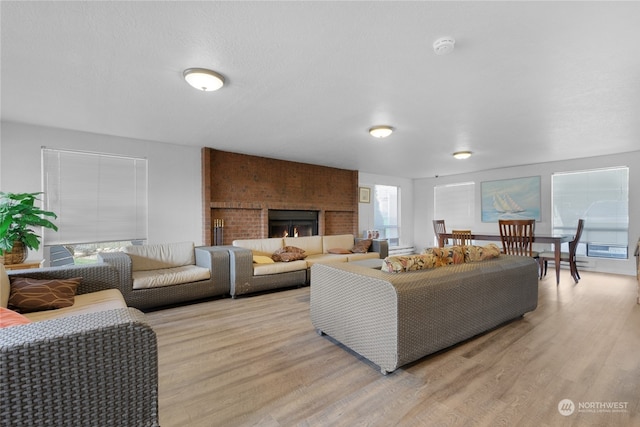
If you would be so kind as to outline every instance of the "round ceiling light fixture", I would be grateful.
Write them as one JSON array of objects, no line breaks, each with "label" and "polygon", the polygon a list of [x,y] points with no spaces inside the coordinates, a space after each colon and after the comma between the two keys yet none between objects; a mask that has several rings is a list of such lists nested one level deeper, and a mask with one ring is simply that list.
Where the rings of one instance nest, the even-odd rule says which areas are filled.
[{"label": "round ceiling light fixture", "polygon": [[369,131],[370,135],[377,138],[385,138],[392,134],[394,130],[391,126],[387,126],[385,125],[383,126],[375,126],[370,128]]},{"label": "round ceiling light fixture", "polygon": [[470,151],[459,151],[454,153],[453,152],[453,157],[457,159],[465,159],[469,158],[472,154],[472,152]]},{"label": "round ceiling light fixture", "polygon": [[433,43],[433,49],[437,55],[445,55],[450,53],[454,50],[455,40],[453,37],[441,37]]},{"label": "round ceiling light fixture", "polygon": [[185,80],[193,87],[202,91],[215,91],[221,88],[224,84],[224,77],[212,70],[201,68],[189,68],[184,71],[183,75]]}]

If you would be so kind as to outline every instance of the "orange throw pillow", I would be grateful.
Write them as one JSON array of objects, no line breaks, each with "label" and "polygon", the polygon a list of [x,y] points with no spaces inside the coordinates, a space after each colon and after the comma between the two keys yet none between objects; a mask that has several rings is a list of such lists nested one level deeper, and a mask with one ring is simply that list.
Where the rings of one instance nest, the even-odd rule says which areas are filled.
[{"label": "orange throw pillow", "polygon": [[24,313],[69,307],[73,305],[75,294],[81,278],[59,279],[36,279],[21,277],[11,277],[11,289],[8,304],[9,308],[19,312]]},{"label": "orange throw pillow", "polygon": [[0,328],[21,325],[31,323],[29,319],[14,311],[4,307],[0,307]]}]

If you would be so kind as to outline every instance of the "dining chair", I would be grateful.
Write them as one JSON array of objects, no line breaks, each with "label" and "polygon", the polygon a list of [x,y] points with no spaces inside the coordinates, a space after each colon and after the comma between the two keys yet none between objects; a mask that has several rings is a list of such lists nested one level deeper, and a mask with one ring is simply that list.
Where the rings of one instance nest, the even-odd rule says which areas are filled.
[{"label": "dining chair", "polygon": [[[444,234],[446,233],[445,220],[433,220],[433,223],[434,231],[440,245],[440,234]],[[443,245],[445,245],[448,243],[448,239],[447,239],[443,241]]]},{"label": "dining chair", "polygon": [[538,259],[539,257],[538,253],[533,250],[533,246],[535,226],[535,219],[526,219],[524,220],[499,220],[500,235],[503,247],[503,253],[507,254],[532,257]]},{"label": "dining chair", "polygon": [[452,229],[451,235],[452,233],[452,244],[455,246],[464,246],[471,245],[471,230]]},{"label": "dining chair", "polygon": [[[573,239],[568,244],[569,248],[569,252],[561,252],[560,257],[560,261],[568,262],[569,263],[571,275],[576,283],[578,283],[580,278],[576,263],[576,252],[584,226],[585,219],[579,219],[576,231]],[[548,251],[544,251],[539,254],[539,260],[541,268],[541,277],[546,276],[548,261],[555,261],[555,256],[554,252]]]}]

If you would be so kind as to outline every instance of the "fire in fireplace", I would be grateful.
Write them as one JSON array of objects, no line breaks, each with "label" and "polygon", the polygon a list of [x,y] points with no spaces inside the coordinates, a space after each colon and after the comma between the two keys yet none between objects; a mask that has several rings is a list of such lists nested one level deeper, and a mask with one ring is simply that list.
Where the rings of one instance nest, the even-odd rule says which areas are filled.
[{"label": "fire in fireplace", "polygon": [[269,237],[300,237],[318,235],[318,211],[298,210],[269,210]]}]

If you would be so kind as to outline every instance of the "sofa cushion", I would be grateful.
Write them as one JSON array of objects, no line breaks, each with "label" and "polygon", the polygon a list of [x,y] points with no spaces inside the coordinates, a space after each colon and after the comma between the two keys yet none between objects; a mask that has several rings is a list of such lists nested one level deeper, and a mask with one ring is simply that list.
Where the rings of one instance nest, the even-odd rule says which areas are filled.
[{"label": "sofa cushion", "polygon": [[58,279],[37,279],[22,277],[12,277],[10,282],[11,284],[11,290],[8,303],[8,307],[19,312],[24,313],[68,307],[74,305],[74,299],[77,288],[82,278]]},{"label": "sofa cushion", "polygon": [[282,238],[267,238],[265,239],[249,239],[235,240],[231,243],[234,246],[252,250],[253,254],[256,255],[270,256],[278,249],[282,248],[284,245]]},{"label": "sofa cushion", "polygon": [[284,246],[290,246],[300,248],[305,251],[306,254],[309,255],[319,254],[323,252],[323,243],[322,236],[319,236],[315,236],[293,237],[288,237],[284,238]]},{"label": "sofa cushion", "polygon": [[349,249],[336,248],[332,248],[327,251],[327,253],[332,254],[352,254],[352,251]]},{"label": "sofa cushion", "polygon": [[354,245],[354,236],[350,234],[344,234],[340,235],[331,235],[322,237],[322,241],[323,249],[325,253],[329,253],[329,249],[333,249],[337,248],[351,251]]},{"label": "sofa cushion", "polygon": [[358,240],[353,247],[352,250],[353,253],[364,253],[368,252],[370,247],[372,244],[372,240],[370,239],[361,239],[363,240]]},{"label": "sofa cushion", "polygon": [[309,268],[316,263],[328,263],[343,262],[343,263],[348,261],[348,255],[344,254],[315,254],[317,255],[312,255],[306,258],[305,260]]},{"label": "sofa cushion", "polygon": [[294,271],[302,270],[306,270],[307,266],[306,261],[300,260],[299,261],[283,262],[277,262],[270,264],[254,264],[253,268],[253,272],[254,276],[258,276],[276,274],[289,272]]},{"label": "sofa cushion", "polygon": [[134,245],[126,247],[122,250],[130,256],[132,263],[132,271],[144,271],[169,268],[195,264],[194,242],[180,242],[175,243],[144,245]]},{"label": "sofa cushion", "polygon": [[10,283],[8,275],[4,267],[4,265],[0,264],[0,307],[7,307],[10,293]]},{"label": "sofa cushion", "polygon": [[369,259],[379,259],[380,255],[376,252],[368,252],[364,253],[356,253],[347,255],[347,261],[349,262],[362,260]]},{"label": "sofa cushion", "polygon": [[143,289],[154,288],[206,280],[210,278],[210,269],[193,265],[184,266],[148,271],[138,271],[132,272],[133,284],[133,289]]},{"label": "sofa cushion", "polygon": [[34,322],[78,315],[92,313],[114,309],[126,308],[126,303],[120,291],[116,289],[105,290],[76,295],[74,305],[72,306],[55,310],[49,310],[24,314],[27,318]]},{"label": "sofa cushion", "polygon": [[31,321],[27,318],[21,314],[9,309],[4,307],[0,307],[0,328],[3,328],[13,326],[21,325],[31,323]]}]

